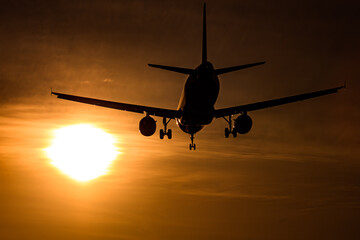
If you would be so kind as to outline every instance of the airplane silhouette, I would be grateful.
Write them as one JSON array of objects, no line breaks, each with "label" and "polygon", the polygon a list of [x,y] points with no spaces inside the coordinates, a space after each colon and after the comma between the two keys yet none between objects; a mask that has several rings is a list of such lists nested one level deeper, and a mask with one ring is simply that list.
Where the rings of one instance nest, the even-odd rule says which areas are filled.
[{"label": "airplane silhouette", "polygon": [[[181,130],[186,133],[190,134],[191,143],[189,145],[190,150],[196,150],[196,145],[194,142],[194,134],[201,130],[204,126],[210,124],[214,118],[223,118],[227,121],[228,127],[224,129],[226,139],[231,133],[235,138],[238,134],[245,134],[249,132],[252,126],[252,119],[248,116],[248,112],[294,102],[325,95],[335,93],[344,86],[286,97],[227,108],[219,109],[214,108],[219,92],[219,82],[218,75],[263,64],[266,62],[260,62],[226,68],[216,69],[213,66],[207,59],[206,22],[206,4],[203,5],[203,26],[202,49],[202,63],[194,69],[190,69],[177,67],[152,64],[148,66],[189,75],[184,86],[177,110],[173,110],[153,107],[115,102],[65,94],[51,91],[57,98],[89,104],[115,109],[140,113],[146,115],[140,120],[139,129],[142,135],[146,136],[150,136],[154,134],[156,130],[156,121],[150,116],[162,117],[164,128],[160,130],[160,140],[167,136],[169,140],[173,137],[171,129],[166,129],[169,122],[174,119]],[[240,114],[233,122],[232,115]]]}]

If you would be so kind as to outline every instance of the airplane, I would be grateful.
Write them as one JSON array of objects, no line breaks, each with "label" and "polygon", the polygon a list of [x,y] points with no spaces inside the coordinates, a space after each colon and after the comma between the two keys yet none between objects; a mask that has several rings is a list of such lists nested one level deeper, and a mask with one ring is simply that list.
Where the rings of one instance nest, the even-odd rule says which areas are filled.
[{"label": "airplane", "polygon": [[[172,139],[172,130],[167,128],[170,121],[175,120],[178,127],[184,132],[190,135],[191,142],[189,145],[189,150],[196,150],[196,145],[194,142],[194,135],[212,122],[214,118],[224,118],[229,126],[225,128],[225,137],[228,138],[232,134],[234,138],[239,134],[246,134],[252,129],[252,120],[248,113],[249,112],[312,98],[334,93],[345,87],[345,85],[333,88],[286,97],[263,101],[221,109],[215,109],[215,104],[220,90],[219,75],[239,70],[264,64],[265,61],[230,67],[217,69],[207,60],[206,14],[206,5],[204,2],[203,11],[202,53],[202,61],[200,65],[194,69],[154,64],[147,64],[152,67],[188,75],[179,103],[177,110],[168,109],[110,101],[72,95],[51,91],[57,98],[94,105],[120,110],[144,114],[146,115],[139,121],[139,129],[142,135],[147,136],[152,136],[156,130],[156,121],[150,116],[163,117],[163,129],[160,129],[159,134],[162,140],[166,135],[168,139]],[[234,121],[232,117],[239,114]]]}]

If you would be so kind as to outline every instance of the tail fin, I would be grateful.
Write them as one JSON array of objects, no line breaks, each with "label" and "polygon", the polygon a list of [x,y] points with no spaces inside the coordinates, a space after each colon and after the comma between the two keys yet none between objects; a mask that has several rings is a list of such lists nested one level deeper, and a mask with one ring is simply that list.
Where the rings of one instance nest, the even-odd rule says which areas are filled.
[{"label": "tail fin", "polygon": [[202,51],[202,63],[206,62],[207,60],[207,44],[206,37],[207,39],[206,34],[206,3],[204,3],[203,12],[203,34]]}]

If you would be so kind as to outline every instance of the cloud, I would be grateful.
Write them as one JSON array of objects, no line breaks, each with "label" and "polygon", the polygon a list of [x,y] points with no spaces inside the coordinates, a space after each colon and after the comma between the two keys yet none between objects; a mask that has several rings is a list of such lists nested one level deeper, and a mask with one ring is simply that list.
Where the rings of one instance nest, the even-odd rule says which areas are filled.
[{"label": "cloud", "polygon": [[206,190],[202,190],[200,189],[198,190],[179,191],[178,193],[182,194],[189,195],[204,197],[209,197],[230,198],[244,198],[258,200],[285,200],[289,198],[289,196],[283,195],[269,195],[263,194],[265,195],[249,194],[244,194],[233,192],[221,192]]},{"label": "cloud", "polygon": [[105,78],[103,81],[103,82],[108,83],[109,83],[113,82],[113,80],[109,78]]}]

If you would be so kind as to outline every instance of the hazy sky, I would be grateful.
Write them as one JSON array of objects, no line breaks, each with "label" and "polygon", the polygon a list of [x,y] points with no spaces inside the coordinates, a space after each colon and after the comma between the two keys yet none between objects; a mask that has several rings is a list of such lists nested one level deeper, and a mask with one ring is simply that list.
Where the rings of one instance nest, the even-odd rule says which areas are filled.
[{"label": "hazy sky", "polygon": [[[249,134],[227,139],[222,136],[227,123],[220,118],[196,135],[197,151],[188,151],[189,136],[181,132],[172,121],[173,140],[159,140],[158,133],[148,138],[141,136],[138,130],[140,115],[60,100],[50,95],[50,88],[60,92],[124,102],[176,109],[186,76],[147,67],[148,63],[194,68],[201,62],[202,1],[8,1],[0,4],[0,239],[284,239],[356,239],[360,237],[358,225],[360,216],[360,113],[359,108],[360,4],[356,1],[207,1],[208,31],[208,59],[218,68],[266,60],[265,65],[220,76],[221,88],[216,108],[227,107],[339,86],[346,81],[347,88],[334,95],[250,113],[254,127]],[[54,129],[78,123],[93,124],[114,135],[121,153],[107,175],[86,183],[76,182],[54,168],[42,150],[49,146]]]}]

